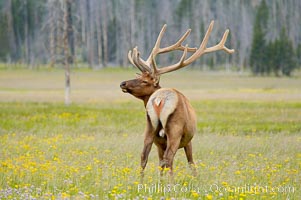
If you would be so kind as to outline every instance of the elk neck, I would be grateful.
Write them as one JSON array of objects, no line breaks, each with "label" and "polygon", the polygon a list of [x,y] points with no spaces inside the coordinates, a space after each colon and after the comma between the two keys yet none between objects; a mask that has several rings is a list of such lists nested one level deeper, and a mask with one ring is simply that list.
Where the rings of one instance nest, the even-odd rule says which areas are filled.
[{"label": "elk neck", "polygon": [[156,91],[162,87],[159,85],[158,85],[155,90],[154,90],[152,94],[141,97],[140,98],[142,101],[143,99],[145,109],[147,104],[147,103],[151,95]]}]

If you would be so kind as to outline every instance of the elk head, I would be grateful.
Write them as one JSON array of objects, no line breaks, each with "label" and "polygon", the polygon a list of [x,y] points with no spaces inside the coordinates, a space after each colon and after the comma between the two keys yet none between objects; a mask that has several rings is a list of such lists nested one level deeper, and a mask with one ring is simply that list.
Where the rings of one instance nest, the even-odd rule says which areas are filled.
[{"label": "elk head", "polygon": [[160,88],[159,82],[159,78],[147,71],[143,71],[142,74],[137,74],[136,78],[131,80],[125,81],[123,81],[120,85],[121,88],[123,92],[132,94],[134,96],[138,98],[146,101],[145,104],[147,101],[149,96],[153,93],[158,89]]},{"label": "elk head", "polygon": [[[128,58],[132,65],[138,68],[143,74],[138,74],[137,78],[132,80],[124,81],[120,84],[120,86],[123,92],[127,92],[140,99],[144,100],[145,105],[149,97],[155,91],[160,88],[159,81],[162,74],[177,70],[186,66],[190,64],[200,57],[204,54],[220,50],[224,50],[228,53],[232,53],[235,51],[232,49],[228,49],[225,44],[229,31],[230,30],[226,30],[220,42],[216,45],[212,47],[206,47],[211,32],[215,21],[212,21],[209,26],[209,27],[199,48],[191,48],[187,46],[189,45],[183,46],[182,44],[183,42],[191,32],[191,29],[188,29],[184,35],[174,44],[167,47],[161,48],[160,47],[161,40],[166,29],[166,23],[162,28],[156,42],[154,47],[146,61],[140,57],[140,53],[136,47],[128,52]],[[175,50],[183,51],[182,57],[178,63],[169,66],[158,68],[157,67],[155,59],[157,55],[173,51]],[[190,57],[186,58],[187,52],[192,52],[192,55]]]}]

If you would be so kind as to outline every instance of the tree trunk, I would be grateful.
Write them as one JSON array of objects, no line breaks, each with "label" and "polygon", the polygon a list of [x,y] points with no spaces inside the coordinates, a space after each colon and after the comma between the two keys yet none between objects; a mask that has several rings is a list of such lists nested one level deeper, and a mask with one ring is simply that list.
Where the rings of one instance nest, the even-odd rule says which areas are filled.
[{"label": "tree trunk", "polygon": [[10,53],[9,60],[14,60],[17,54],[17,47],[15,35],[14,24],[13,16],[12,5],[12,0],[8,0],[7,3],[7,32],[11,34],[8,34],[9,38],[9,43]]},{"label": "tree trunk", "polygon": [[63,34],[64,50],[64,57],[65,75],[65,105],[70,105],[70,92],[71,88],[70,79],[70,62],[69,64],[70,58],[70,50],[68,28],[73,26],[71,25],[73,24],[69,24],[70,21],[68,19],[71,14],[70,12],[71,10],[67,7],[71,6],[71,1],[69,0],[65,0],[64,11],[64,30]]},{"label": "tree trunk", "polygon": [[103,62],[103,66],[106,67],[108,62],[108,40],[107,33],[108,35],[107,20],[108,22],[107,15],[107,4],[106,0],[102,2],[102,8],[104,8],[100,11],[102,11],[102,22],[101,26],[102,24],[103,38],[103,53],[104,57]]},{"label": "tree trunk", "polygon": [[72,11],[72,6],[71,1],[67,1],[66,7],[67,11],[67,32],[68,36],[69,50],[69,55],[68,60],[69,58],[69,63],[72,64],[74,63],[75,50],[74,41],[74,36],[73,29],[72,24],[73,26]]},{"label": "tree trunk", "polygon": [[96,27],[97,41],[98,57],[98,64],[101,68],[102,64],[102,41],[101,24],[101,20],[102,20],[100,16],[100,13],[99,13],[101,9],[101,2],[98,2],[97,5],[97,7],[99,11],[96,11]]},{"label": "tree trunk", "polygon": [[24,23],[25,21],[24,28],[24,41],[25,53],[24,57],[26,65],[29,65],[30,55],[30,41],[29,36],[30,38],[29,29],[29,19],[28,8],[28,4],[27,0],[24,0],[24,20],[25,18]]},{"label": "tree trunk", "polygon": [[50,64],[49,64],[52,69],[55,65],[56,61],[55,49],[56,51],[55,34],[55,13],[54,8],[55,10],[52,0],[49,3],[49,8],[50,16],[49,14],[50,20],[50,33],[49,37],[50,41]]},{"label": "tree trunk", "polygon": [[94,43],[93,39],[94,33],[94,26],[93,21],[94,23],[93,14],[93,7],[91,7],[91,1],[87,1],[86,4],[87,13],[86,11],[87,17],[87,21],[88,19],[87,26],[88,26],[87,31],[87,49],[88,53],[87,57],[89,66],[92,68],[94,68],[94,63]]}]

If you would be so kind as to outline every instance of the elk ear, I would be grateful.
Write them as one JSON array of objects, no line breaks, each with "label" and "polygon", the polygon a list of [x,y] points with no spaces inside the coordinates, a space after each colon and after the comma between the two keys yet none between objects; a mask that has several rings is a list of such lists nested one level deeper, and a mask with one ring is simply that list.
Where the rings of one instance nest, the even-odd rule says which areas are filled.
[{"label": "elk ear", "polygon": [[142,74],[136,73],[136,78],[138,79],[142,77]]}]

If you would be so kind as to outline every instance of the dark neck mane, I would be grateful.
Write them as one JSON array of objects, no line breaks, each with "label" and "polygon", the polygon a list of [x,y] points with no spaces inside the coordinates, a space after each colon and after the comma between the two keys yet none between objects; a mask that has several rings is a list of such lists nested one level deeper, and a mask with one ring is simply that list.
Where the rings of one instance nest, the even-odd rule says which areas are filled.
[{"label": "dark neck mane", "polygon": [[146,96],[139,97],[139,99],[141,99],[144,103],[144,107],[146,107],[148,101],[151,95],[156,91],[162,87],[160,86],[158,86],[155,91],[151,94]]}]

